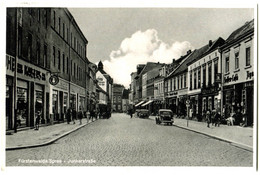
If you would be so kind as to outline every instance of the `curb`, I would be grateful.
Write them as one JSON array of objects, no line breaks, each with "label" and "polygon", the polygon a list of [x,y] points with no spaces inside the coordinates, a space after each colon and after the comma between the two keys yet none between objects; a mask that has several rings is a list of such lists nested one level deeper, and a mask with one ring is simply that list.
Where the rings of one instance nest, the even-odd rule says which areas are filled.
[{"label": "curb", "polygon": [[4,149],[7,151],[22,149],[33,148],[38,147],[45,146],[49,145],[62,138],[70,134],[71,133],[76,131],[87,125],[92,123],[96,121],[95,119],[94,121],[84,124],[78,127],[73,129],[73,130],[68,131],[61,135],[57,137],[46,142],[40,144],[30,145],[23,146],[11,147]]},{"label": "curb", "polygon": [[[234,146],[245,150],[253,153],[253,147],[240,143],[236,142],[232,140],[227,139],[212,135],[206,133],[201,131],[198,131],[198,130],[185,127],[184,126],[176,125],[174,121],[173,126],[179,127],[179,128],[194,132],[198,133],[199,134],[207,136],[221,141],[226,142]],[[153,119],[151,118],[151,120],[155,120]]]},{"label": "curb", "polygon": [[216,136],[208,134],[205,133],[197,130],[181,126],[173,124],[173,126],[174,126],[187,130],[195,132],[206,136],[211,137],[218,140],[226,142],[234,146],[248,151],[253,152],[253,147],[240,143],[238,143],[234,141],[226,139]]}]

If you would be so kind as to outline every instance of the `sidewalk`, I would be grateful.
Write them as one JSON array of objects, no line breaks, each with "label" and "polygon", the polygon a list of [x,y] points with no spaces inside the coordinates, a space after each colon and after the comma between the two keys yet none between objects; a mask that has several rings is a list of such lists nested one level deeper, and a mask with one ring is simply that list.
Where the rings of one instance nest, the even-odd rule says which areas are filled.
[{"label": "sidewalk", "polygon": [[[230,126],[224,125],[220,125],[220,127],[217,127],[210,125],[210,128],[208,128],[206,123],[204,122],[200,122],[192,120],[188,120],[188,127],[187,125],[187,121],[186,119],[174,118],[174,126],[175,126],[205,135],[227,142],[231,144],[250,151],[253,152],[253,128],[251,127]],[[150,116],[151,120],[155,118],[155,116]]]},{"label": "sidewalk", "polygon": [[90,119],[88,124],[86,118],[84,118],[81,125],[79,125],[79,120],[74,121],[77,123],[70,122],[70,124],[67,124],[67,122],[46,126],[40,127],[39,130],[30,129],[21,131],[16,132],[18,133],[14,133],[11,135],[6,135],[6,150],[11,150],[29,148],[47,145],[52,143],[61,138],[69,134],[70,133],[75,131],[93,122]]}]

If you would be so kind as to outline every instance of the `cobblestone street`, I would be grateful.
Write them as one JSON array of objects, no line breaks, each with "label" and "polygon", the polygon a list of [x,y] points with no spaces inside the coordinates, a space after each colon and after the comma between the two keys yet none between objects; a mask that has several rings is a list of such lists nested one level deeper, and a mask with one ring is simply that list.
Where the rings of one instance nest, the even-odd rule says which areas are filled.
[{"label": "cobblestone street", "polygon": [[233,146],[228,143],[214,139],[210,137],[189,131],[173,126],[156,125],[153,118],[146,119],[132,118],[125,114],[113,114],[110,119],[101,119],[74,132],[50,145],[36,148],[6,151],[6,166],[97,166],[244,166],[248,167],[253,166],[253,153],[243,149]]}]

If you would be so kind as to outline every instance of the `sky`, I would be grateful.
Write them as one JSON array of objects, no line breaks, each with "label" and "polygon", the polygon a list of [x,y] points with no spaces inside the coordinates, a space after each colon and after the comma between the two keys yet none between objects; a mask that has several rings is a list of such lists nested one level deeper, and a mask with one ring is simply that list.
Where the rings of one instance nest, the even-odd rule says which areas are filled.
[{"label": "sky", "polygon": [[90,61],[94,63],[103,62],[105,71],[113,78],[115,83],[123,84],[127,89],[131,81],[130,74],[136,71],[137,64],[145,64],[149,61],[152,62],[171,63],[173,58],[177,59],[189,50],[197,49],[207,44],[209,40],[214,40],[221,36],[225,40],[235,30],[241,26],[246,22],[254,18],[254,9],[250,8],[160,8],[69,8],[77,23],[88,41],[87,50],[87,56]]}]

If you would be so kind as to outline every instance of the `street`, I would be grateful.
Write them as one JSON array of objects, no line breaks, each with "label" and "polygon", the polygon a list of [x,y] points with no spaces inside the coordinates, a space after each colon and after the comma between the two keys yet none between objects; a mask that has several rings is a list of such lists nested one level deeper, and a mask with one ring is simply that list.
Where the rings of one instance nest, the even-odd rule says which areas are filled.
[{"label": "street", "polygon": [[101,119],[76,131],[57,141],[53,144],[46,146],[34,148],[9,151],[6,151],[6,166],[223,166],[227,167],[236,166],[250,167],[253,166],[253,153],[243,149],[233,146],[228,143],[203,135],[173,126],[156,125],[153,116],[148,119],[132,118],[128,115],[121,113],[114,113],[110,119]]}]

